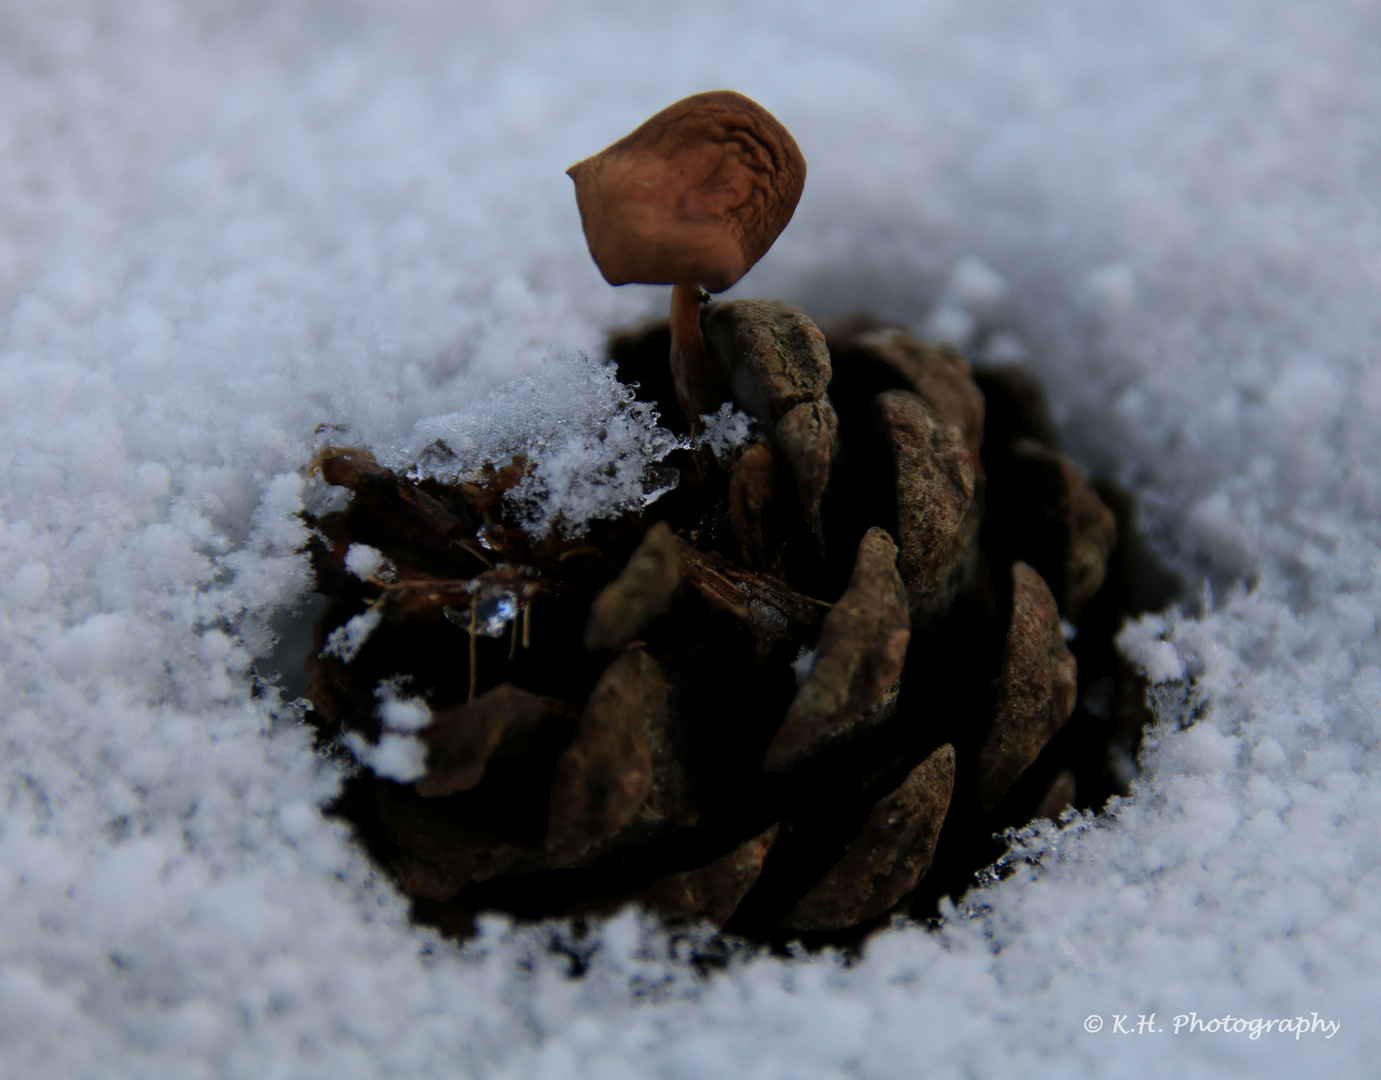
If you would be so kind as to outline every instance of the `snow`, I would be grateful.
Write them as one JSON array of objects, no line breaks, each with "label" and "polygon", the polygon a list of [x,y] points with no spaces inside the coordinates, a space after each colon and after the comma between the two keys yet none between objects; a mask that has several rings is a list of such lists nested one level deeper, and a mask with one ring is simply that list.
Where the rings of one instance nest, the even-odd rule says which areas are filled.
[{"label": "snow", "polygon": [[714,414],[706,414],[700,417],[705,426],[699,437],[699,442],[708,448],[717,457],[723,457],[732,449],[743,445],[759,431],[754,418],[735,408],[730,402],[724,402]]},{"label": "snow", "polygon": [[387,685],[381,688],[379,714],[385,728],[393,732],[412,733],[417,732],[431,723],[431,713],[425,702],[403,696],[399,688]]},{"label": "snow", "polygon": [[426,747],[414,734],[431,723],[431,712],[424,701],[406,696],[406,686],[398,680],[385,680],[375,691],[379,700],[378,715],[384,731],[374,744],[356,732],[347,733],[343,741],[356,759],[382,777],[404,783],[415,781],[426,773]]},{"label": "snow", "polygon": [[[920,1075],[1369,1075],[1381,1044],[1371,1012],[1381,996],[1381,737],[1381,305],[1380,13],[1371,3],[1213,0],[704,5],[505,3],[54,2],[0,8],[0,696],[4,810],[0,820],[0,1062],[27,1076],[898,1077]],[[966,339],[976,354],[1021,360],[1047,383],[1067,445],[1092,469],[1134,489],[1150,544],[1188,583],[1181,605],[1126,629],[1121,647],[1153,677],[1156,715],[1133,794],[1105,817],[1032,828],[1016,838],[1008,870],[952,911],[940,933],[900,926],[873,939],[863,958],[738,956],[708,979],[694,974],[688,942],[629,912],[567,946],[591,965],[581,980],[547,946],[559,929],[489,920],[463,950],[407,922],[407,906],[337,822],[318,813],[343,781],[268,681],[285,661],[272,650],[311,594],[298,509],[321,494],[303,474],[321,441],[364,443],[401,461],[447,431],[467,445],[483,415],[545,450],[526,503],[538,523],[562,501],[584,508],[649,497],[641,466],[599,491],[580,466],[600,434],[654,455],[657,436],[589,367],[608,329],[666,310],[665,289],[606,287],[587,255],[564,169],[682,95],[720,85],[755,96],[791,128],[811,167],[795,221],[731,295],[781,297],[819,316],[859,307]],[[1291,1021],[1283,1035],[1168,1030],[1188,1014]],[[409,768],[406,715],[389,731],[391,768]],[[1163,1032],[1119,1035],[1113,1017],[1154,1014]]]},{"label": "snow", "polygon": [[366,611],[353,616],[342,625],[331,632],[321,655],[334,655],[348,664],[352,661],[382,621],[382,615],[376,608],[371,608]]},{"label": "snow", "polygon": [[378,549],[362,543],[353,543],[347,549],[344,561],[346,569],[356,577],[365,580],[376,574],[385,567],[387,559]]},{"label": "snow", "polygon": [[376,743],[370,744],[355,732],[346,734],[345,744],[358,760],[383,778],[407,783],[420,779],[426,772],[426,747],[417,739],[393,733],[384,733]]},{"label": "snow", "polygon": [[[418,420],[409,439],[380,453],[379,460],[414,475],[449,481],[477,476],[482,465],[502,466],[519,453],[531,460],[533,467],[506,496],[520,508],[519,519],[540,536],[556,525],[568,536],[579,536],[591,521],[649,504],[676,485],[674,471],[658,472],[657,463],[682,443],[678,436],[659,425],[655,407],[635,399],[633,389],[619,382],[612,367],[583,354],[550,356],[535,372],[497,386],[481,401],[468,401],[454,413]],[[607,467],[591,468],[592,458]]]}]

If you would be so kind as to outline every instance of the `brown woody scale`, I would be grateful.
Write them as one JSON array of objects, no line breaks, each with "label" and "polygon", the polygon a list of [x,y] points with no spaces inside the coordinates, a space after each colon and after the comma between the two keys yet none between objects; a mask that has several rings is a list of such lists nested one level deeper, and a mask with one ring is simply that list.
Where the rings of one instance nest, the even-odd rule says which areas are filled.
[{"label": "brown woody scale", "polygon": [[[459,485],[415,484],[354,449],[327,449],[316,462],[326,480],[354,492],[347,509],[314,520],[317,587],[330,598],[308,666],[313,717],[328,742],[347,730],[378,737],[376,687],[400,674],[431,706],[425,777],[406,785],[359,773],[338,805],[415,901],[416,916],[463,935],[478,911],[495,908],[530,917],[603,913],[629,901],[764,940],[848,941],[892,913],[926,914],[1000,854],[999,830],[1104,800],[1124,780],[1109,763],[1117,749],[1126,761],[1142,724],[1142,691],[1111,650],[1120,617],[1139,606],[1138,579],[1111,509],[1055,443],[1039,389],[1017,369],[973,373],[960,355],[860,318],[820,328],[796,309],[759,300],[710,305],[701,320],[722,395],[758,418],[762,435],[717,460],[706,450],[675,452],[680,486],[641,513],[599,523],[580,539],[531,536],[513,524],[502,495],[525,474],[521,458]],[[618,375],[661,408],[664,423],[687,430],[665,371],[666,325],[614,341]],[[321,653],[330,631],[371,606],[384,621],[350,664]],[[387,565],[367,581],[346,572],[343,558],[352,542],[380,548]],[[800,681],[791,663],[813,650],[813,665]],[[1071,646],[1061,620],[1080,629]]]}]

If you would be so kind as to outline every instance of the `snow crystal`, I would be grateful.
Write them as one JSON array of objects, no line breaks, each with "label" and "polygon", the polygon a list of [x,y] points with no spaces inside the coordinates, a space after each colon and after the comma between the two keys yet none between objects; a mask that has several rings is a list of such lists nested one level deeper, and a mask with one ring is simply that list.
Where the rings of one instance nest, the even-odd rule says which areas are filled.
[{"label": "snow crystal", "polygon": [[[775,1077],[1372,1075],[1381,1046],[1373,1005],[1381,994],[1381,634],[1381,197],[1381,74],[1375,4],[1226,0],[704,4],[278,3],[55,2],[0,7],[0,665],[4,785],[0,853],[0,1073],[27,1076]],[[785,121],[810,163],[809,183],[789,229],[731,295],[783,298],[820,317],[861,309],[1024,365],[1047,385],[1065,445],[1094,473],[1134,492],[1147,545],[1188,587],[1182,606],[1138,620],[1118,640],[1155,683],[1140,778],[1106,816],[1037,823],[1012,838],[1012,856],[932,932],[900,924],[870,939],[862,958],[739,952],[707,979],[689,959],[704,940],[629,911],[587,934],[489,917],[463,948],[408,922],[408,905],[325,805],[339,793],[348,766],[321,754],[274,680],[300,661],[274,650],[312,594],[302,511],[327,495],[305,470],[324,441],[373,447],[386,462],[443,478],[530,453],[515,509],[538,529],[646,503],[670,482],[656,464],[674,441],[597,360],[608,331],[666,312],[666,289],[606,286],[590,259],[564,170],[682,95],[720,85],[743,89]],[[1294,1018],[1339,1022],[1337,1035],[1115,1034],[1114,1016]],[[416,775],[418,710],[381,704],[384,738],[359,753],[396,777]],[[574,981],[553,939],[589,964]]]},{"label": "snow crystal", "polygon": [[755,419],[737,408],[731,403],[725,401],[715,413],[703,415],[701,419],[705,426],[700,436],[700,443],[708,448],[717,457],[723,457],[730,450],[745,444],[757,432],[757,423]]}]

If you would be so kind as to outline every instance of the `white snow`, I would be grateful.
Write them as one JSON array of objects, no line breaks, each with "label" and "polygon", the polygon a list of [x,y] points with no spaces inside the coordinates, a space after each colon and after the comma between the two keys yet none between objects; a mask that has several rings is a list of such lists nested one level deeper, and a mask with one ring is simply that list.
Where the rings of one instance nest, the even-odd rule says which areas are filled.
[{"label": "white snow", "polygon": [[376,743],[371,744],[356,732],[348,732],[344,738],[345,744],[360,762],[369,767],[378,776],[403,783],[415,781],[425,775],[426,748],[417,738],[393,733],[384,733]]},{"label": "white snow", "polygon": [[372,743],[357,732],[346,732],[343,742],[358,761],[373,770],[377,775],[403,783],[412,782],[425,774],[426,746],[414,735],[431,722],[431,713],[425,701],[407,696],[404,680],[396,679],[382,682],[375,692],[379,701],[378,714],[383,730],[377,741]]},{"label": "white snow", "polygon": [[387,560],[381,551],[368,545],[360,543],[352,543],[347,549],[344,560],[346,569],[355,576],[361,579],[367,579],[376,574],[385,566]]},{"label": "white snow", "polygon": [[408,734],[421,730],[431,722],[430,710],[424,702],[418,699],[402,696],[398,689],[391,686],[381,687],[379,713],[383,726],[390,731]]},{"label": "white snow", "polygon": [[724,402],[715,413],[702,415],[701,419],[705,426],[698,441],[718,457],[722,457],[731,449],[745,444],[758,430],[754,418],[734,407],[732,403]]},{"label": "white snow", "polygon": [[[35,1077],[754,1077],[1371,1075],[1381,1042],[1372,1014],[1381,994],[1381,461],[1381,63],[1381,9],[1351,0],[1089,0],[827,4],[446,3],[57,1],[0,7],[0,951],[0,1072]],[[580,981],[546,947],[555,930],[490,920],[463,950],[408,922],[406,904],[322,806],[343,779],[271,686],[274,638],[312,593],[298,509],[319,494],[303,474],[321,440],[362,443],[402,460],[449,433],[467,452],[487,411],[501,434],[543,444],[526,505],[534,522],[650,496],[639,456],[661,436],[589,366],[608,329],[666,310],[665,289],[605,286],[585,249],[565,169],[681,95],[722,85],[750,93],[792,129],[811,167],[796,220],[731,295],[781,297],[819,316],[864,307],[1023,361],[1047,383],[1067,445],[1092,469],[1135,490],[1149,542],[1190,586],[1182,605],[1125,630],[1122,647],[1153,676],[1156,715],[1133,794],[1107,815],[1016,836],[1009,866],[932,932],[901,926],[872,940],[864,958],[743,956],[705,980],[686,961],[689,948],[630,911],[570,946],[591,963]],[[1292,1021],[1286,1035],[1170,1031],[1187,1014]],[[581,467],[603,431],[636,462],[601,490]],[[1115,1018],[1154,1014],[1163,1031],[1118,1035]],[[404,719],[388,766],[410,768]],[[1293,1035],[1314,1014],[1340,1028]]]},{"label": "white snow", "polygon": [[337,657],[346,663],[350,664],[383,620],[379,609],[371,608],[353,616],[330,633],[321,655],[331,655]]},{"label": "white snow", "polygon": [[534,373],[509,381],[453,413],[418,420],[409,439],[380,453],[380,460],[415,475],[447,480],[473,478],[486,463],[499,468],[519,453],[532,461],[532,469],[506,496],[520,508],[520,519],[540,536],[557,524],[565,535],[580,535],[592,520],[649,504],[676,485],[676,473],[657,464],[682,442],[675,434],[659,425],[655,407],[635,399],[633,390],[619,382],[612,367],[585,355],[551,355]]}]

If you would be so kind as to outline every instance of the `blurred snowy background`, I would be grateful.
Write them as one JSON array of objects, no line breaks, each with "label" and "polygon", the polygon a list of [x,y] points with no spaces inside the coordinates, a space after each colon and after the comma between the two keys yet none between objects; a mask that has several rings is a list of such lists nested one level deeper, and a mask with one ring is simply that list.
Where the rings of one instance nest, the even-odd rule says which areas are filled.
[{"label": "blurred snowy background", "polygon": [[[296,0],[188,3],[2,0],[0,10],[0,1069],[10,1076],[784,1078],[1041,1075],[1369,1075],[1381,1046],[1373,1014],[1381,995],[1381,461],[1381,8],[1369,0],[1224,0],[705,4]],[[407,439],[416,421],[475,405],[492,386],[582,349],[598,355],[605,332],[665,307],[664,290],[606,287],[586,254],[566,168],[682,95],[720,86],[749,93],[792,129],[811,168],[796,220],[735,294],[789,297],[819,316],[860,305],[1031,366],[1051,389],[1067,444],[1092,471],[1131,486],[1158,552],[1191,584],[1183,606],[1127,630],[1123,646],[1161,682],[1141,781],[1109,818],[1027,838],[1036,864],[972,896],[938,934],[903,927],[873,939],[863,960],[749,958],[704,981],[632,914],[605,927],[578,982],[543,947],[547,932],[493,922],[463,950],[407,923],[405,904],[319,807],[341,782],[270,688],[272,629],[311,593],[296,515],[317,424],[338,423],[379,447]],[[1175,1014],[1337,1019],[1337,1035],[1172,1034]],[[1113,1015],[1154,1013],[1161,1034],[1113,1035]]]}]

